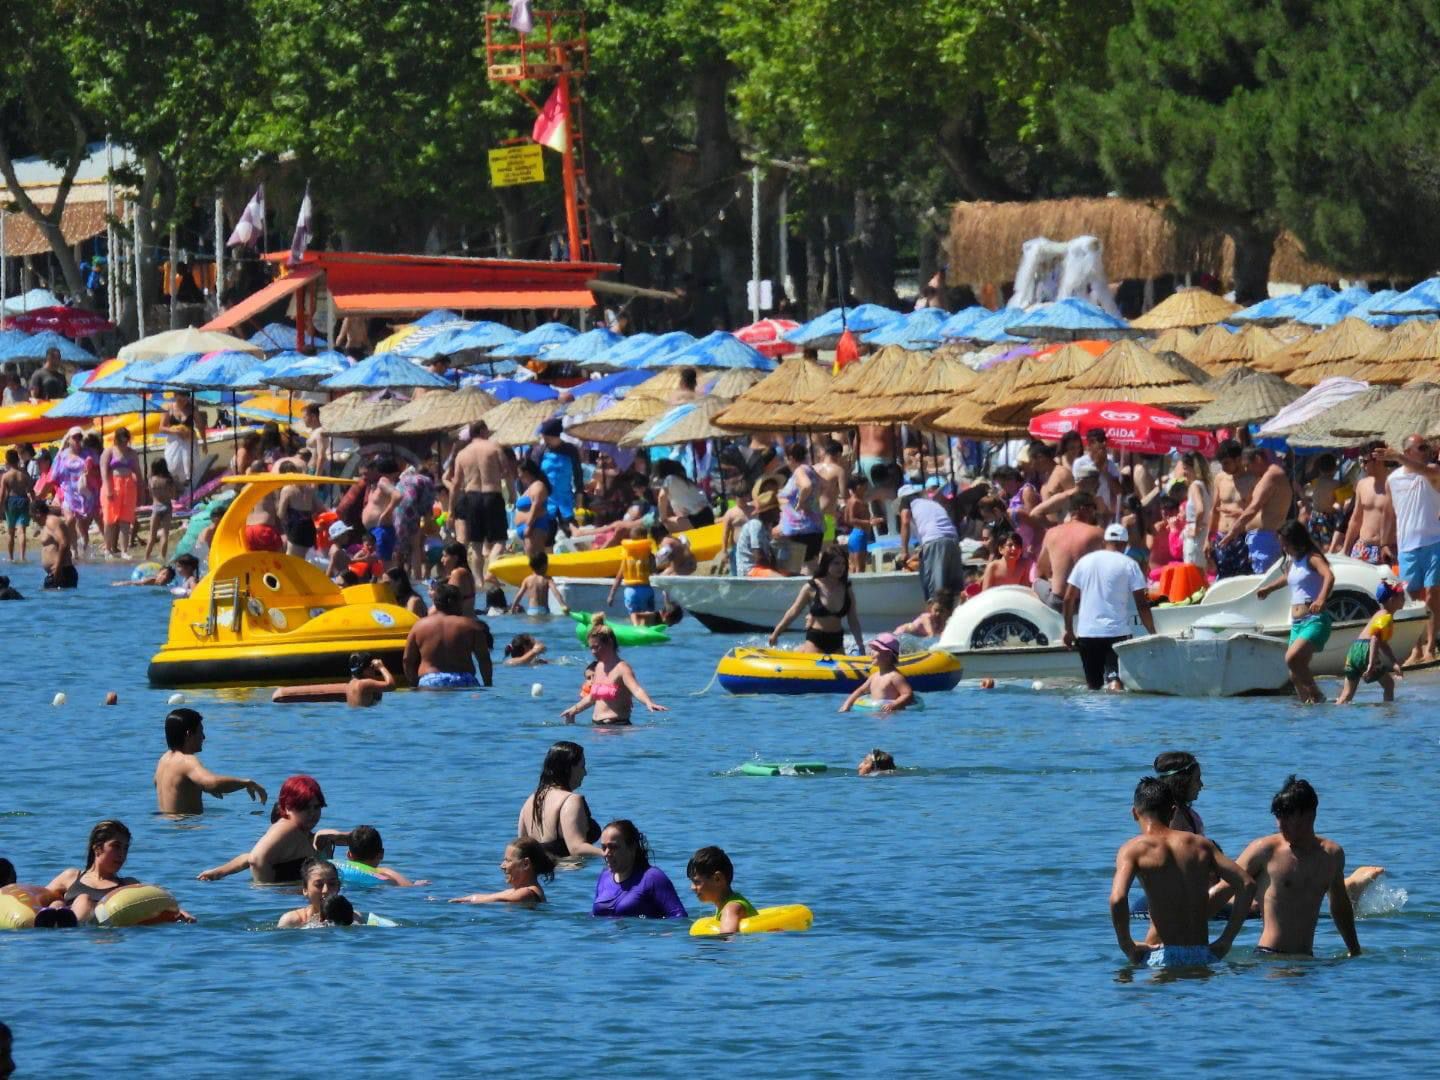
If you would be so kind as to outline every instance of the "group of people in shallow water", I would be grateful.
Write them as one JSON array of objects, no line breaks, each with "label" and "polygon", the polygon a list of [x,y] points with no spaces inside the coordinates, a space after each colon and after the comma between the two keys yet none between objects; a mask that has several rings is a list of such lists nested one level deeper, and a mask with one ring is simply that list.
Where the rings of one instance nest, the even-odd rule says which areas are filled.
[{"label": "group of people in shallow water", "polygon": [[[1262,923],[1256,954],[1312,956],[1321,903],[1328,897],[1331,916],[1350,956],[1362,951],[1355,926],[1354,901],[1384,872],[1382,867],[1363,866],[1347,877],[1343,847],[1315,832],[1319,797],[1310,783],[1291,774],[1270,803],[1278,831],[1255,840],[1233,861],[1205,834],[1204,823],[1192,805],[1203,786],[1200,763],[1190,752],[1172,751],[1157,756],[1153,774],[1138,781],[1131,810],[1139,833],[1119,848],[1110,896],[1110,908],[1117,944],[1130,962],[1161,968],[1209,966],[1226,956],[1247,920],[1258,917]],[[1132,917],[1147,916],[1151,923],[1141,942],[1134,940]],[[1129,894],[1137,877],[1144,891],[1144,903],[1132,905]],[[1225,918],[1224,930],[1211,940],[1210,923]]]}]

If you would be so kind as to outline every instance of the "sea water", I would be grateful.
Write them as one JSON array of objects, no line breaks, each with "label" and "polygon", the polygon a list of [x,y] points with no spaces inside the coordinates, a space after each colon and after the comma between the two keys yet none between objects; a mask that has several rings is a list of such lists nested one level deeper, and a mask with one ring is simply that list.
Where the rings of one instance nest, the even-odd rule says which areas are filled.
[{"label": "sea water", "polygon": [[[87,832],[98,819],[120,817],[135,834],[125,874],[169,887],[199,922],[192,926],[0,934],[0,1016],[14,1028],[20,1077],[169,1076],[703,1074],[852,1077],[858,1073],[1228,1074],[1239,1068],[1432,1071],[1440,1014],[1434,1007],[1437,966],[1435,788],[1440,680],[1423,674],[1403,680],[1393,707],[1366,686],[1356,707],[1303,708],[1287,700],[1185,701],[966,683],[912,715],[836,714],[839,697],[732,697],[706,683],[730,639],[683,622],[670,645],[626,651],[646,688],[668,708],[619,731],[562,723],[588,659],[568,619],[493,618],[498,643],[523,630],[548,643],[550,665],[519,670],[498,665],[494,690],[453,694],[394,693],[375,709],[270,705],[268,691],[186,691],[205,718],[207,766],[260,780],[272,795],[295,772],[317,776],[329,801],[321,827],[377,826],[390,865],[429,886],[349,891],[356,908],[396,920],[396,929],[276,931],[276,919],[302,899],[241,877],[203,884],[194,875],[251,847],[269,819],[243,792],[207,801],[205,816],[177,821],[156,815],[152,782],[170,692],[146,687],[146,663],[164,637],[170,598],[160,590],[107,588],[122,567],[84,566],[77,593],[40,595],[33,567],[11,574],[28,601],[0,604],[4,766],[0,783],[0,851],[34,884],[83,861]],[[1358,924],[1365,955],[1352,961],[1324,915],[1314,961],[1258,959],[1254,922],[1216,969],[1176,976],[1131,968],[1117,950],[1106,906],[1115,850],[1132,832],[1130,793],[1158,750],[1191,749],[1202,760],[1205,789],[1197,805],[1211,834],[1231,855],[1273,827],[1268,801],[1291,771],[1309,778],[1320,793],[1319,830],[1344,844],[1350,865],[1386,865],[1385,890]],[[688,892],[684,864],[697,846],[721,844],[736,864],[736,886],[758,905],[806,903],[815,913],[809,933],[692,940],[687,922],[599,921],[588,914],[599,861],[559,872],[541,909],[445,904],[447,898],[504,887],[498,864],[549,744],[561,738],[584,746],[590,771],[582,789],[600,822],[627,816],[642,829],[694,917],[710,912]],[[735,770],[746,760],[829,762],[825,775],[746,777]],[[853,765],[875,746],[892,752],[902,773],[859,778]]]}]

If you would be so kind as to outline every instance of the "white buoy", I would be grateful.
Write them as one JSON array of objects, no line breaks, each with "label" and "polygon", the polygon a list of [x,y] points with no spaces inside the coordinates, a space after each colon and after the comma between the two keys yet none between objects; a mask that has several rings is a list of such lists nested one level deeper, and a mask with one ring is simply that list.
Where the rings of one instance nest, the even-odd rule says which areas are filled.
[{"label": "white buoy", "polygon": [[542,697],[543,691],[543,685],[537,682],[533,683],[530,691],[532,698],[538,698]]},{"label": "white buoy", "polygon": [[1031,687],[1032,691],[1040,691],[1044,689],[1044,685],[1042,681],[1037,679],[1032,682]]},{"label": "white buoy", "polygon": [[184,704],[185,698],[182,693],[177,692],[173,694],[167,699],[167,703],[172,706]]},{"label": "white buoy", "polygon": [[56,707],[62,706],[67,703],[67,695],[63,692],[57,692],[52,699],[52,705]]}]

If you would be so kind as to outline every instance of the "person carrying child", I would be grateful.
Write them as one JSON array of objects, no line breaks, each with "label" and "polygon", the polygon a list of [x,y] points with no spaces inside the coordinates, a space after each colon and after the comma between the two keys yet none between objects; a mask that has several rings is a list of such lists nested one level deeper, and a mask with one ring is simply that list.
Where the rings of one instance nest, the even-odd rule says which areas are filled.
[{"label": "person carrying child", "polygon": [[876,711],[887,714],[904,709],[915,702],[915,694],[907,679],[898,669],[899,642],[894,634],[882,633],[868,643],[868,649],[875,656],[871,675],[849,695],[838,711],[847,712],[866,696],[874,703]]},{"label": "person carrying child", "polygon": [[555,860],[538,840],[528,836],[513,840],[506,846],[500,867],[508,888],[495,893],[475,894],[452,899],[449,903],[483,904],[497,903],[538,904],[547,900],[539,879],[550,881],[554,879]]},{"label": "person carrying child", "polygon": [[1380,682],[1384,702],[1394,701],[1395,679],[1403,677],[1402,665],[1392,650],[1390,643],[1394,630],[1394,616],[1405,603],[1404,584],[1385,578],[1376,588],[1375,596],[1381,607],[1346,653],[1343,671],[1344,684],[1335,704],[1347,704],[1352,700],[1361,682]]},{"label": "person carrying child", "polygon": [[343,915],[349,915],[352,923],[364,923],[365,917],[351,907],[347,913],[342,906],[331,902],[339,899],[341,884],[339,873],[335,865],[327,860],[319,858],[307,859],[301,871],[302,892],[307,902],[306,906],[286,912],[279,920],[278,928],[295,928],[336,924],[331,920],[338,918],[344,925]]},{"label": "person carrying child", "polygon": [[757,915],[757,909],[749,900],[735,890],[733,885],[734,871],[732,861],[720,847],[706,846],[697,850],[688,862],[686,872],[697,899],[704,903],[713,903],[716,909],[715,916],[721,933],[737,933],[742,920]]}]

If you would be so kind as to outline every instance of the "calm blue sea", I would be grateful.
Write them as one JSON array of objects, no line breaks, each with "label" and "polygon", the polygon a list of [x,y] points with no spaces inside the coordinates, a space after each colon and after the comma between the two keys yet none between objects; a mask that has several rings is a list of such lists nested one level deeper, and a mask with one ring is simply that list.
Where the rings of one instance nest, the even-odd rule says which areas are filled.
[{"label": "calm blue sea", "polygon": [[[0,851],[36,884],[81,861],[93,822],[119,816],[135,833],[127,873],[173,889],[199,925],[0,935],[0,1016],[14,1028],[20,1077],[153,1076],[718,1074],[816,1076],[1025,1072],[1222,1074],[1257,1065],[1305,1072],[1435,1068],[1439,846],[1432,832],[1440,680],[1405,679],[1398,705],[1305,709],[1283,701],[1186,702],[966,685],[910,716],[836,715],[832,698],[733,698],[705,685],[728,640],[685,622],[673,646],[629,652],[643,682],[670,710],[617,733],[558,721],[581,681],[582,651],[565,620],[493,619],[498,640],[537,629],[558,662],[536,670],[500,669],[494,691],[461,695],[395,694],[374,710],[269,705],[267,692],[189,693],[206,718],[210,767],[259,779],[274,793],[288,774],[315,774],[329,799],[323,826],[378,826],[392,866],[435,884],[411,890],[354,891],[355,906],[394,918],[399,928],[276,932],[275,919],[300,900],[235,879],[200,884],[194,874],[253,845],[268,817],[241,794],[208,803],[204,818],[177,822],[155,816],[151,778],[169,693],[146,688],[145,664],[164,634],[168,595],[104,587],[122,569],[85,567],[77,594],[40,596],[33,567],[11,575],[30,601],[2,604]],[[1198,805],[1212,834],[1231,854],[1272,827],[1268,799],[1292,770],[1311,779],[1321,795],[1320,830],[1344,843],[1351,864],[1381,863],[1391,870],[1378,907],[1358,925],[1365,956],[1350,961],[1327,918],[1312,963],[1257,960],[1253,923],[1214,973],[1173,979],[1129,969],[1114,944],[1106,904],[1115,848],[1131,833],[1130,790],[1159,749],[1189,748],[1202,759],[1206,787]],[[737,864],[737,886],[759,905],[804,902],[816,912],[812,932],[728,940],[690,939],[686,924],[594,921],[588,914],[598,863],[559,873],[543,911],[448,906],[445,898],[503,886],[497,864],[549,744],[566,737],[584,744],[591,772],[583,788],[598,818],[632,817],[688,902],[684,863],[698,845],[721,844]],[[828,761],[825,776],[748,778],[733,771],[750,758]],[[852,767],[873,746],[891,751],[907,772],[885,778],[857,778]]]}]

